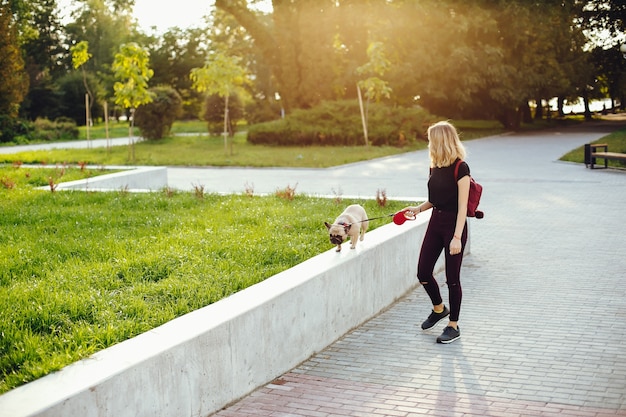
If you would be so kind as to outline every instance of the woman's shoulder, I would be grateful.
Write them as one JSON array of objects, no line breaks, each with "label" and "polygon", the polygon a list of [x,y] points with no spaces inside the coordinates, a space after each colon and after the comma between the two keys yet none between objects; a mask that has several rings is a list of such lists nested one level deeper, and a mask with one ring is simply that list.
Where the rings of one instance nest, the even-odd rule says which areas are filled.
[{"label": "woman's shoulder", "polygon": [[458,164],[458,173],[457,178],[461,178],[467,175],[470,175],[470,168],[466,161],[459,159],[457,159],[454,164],[455,166],[455,170],[456,172],[456,167]]}]

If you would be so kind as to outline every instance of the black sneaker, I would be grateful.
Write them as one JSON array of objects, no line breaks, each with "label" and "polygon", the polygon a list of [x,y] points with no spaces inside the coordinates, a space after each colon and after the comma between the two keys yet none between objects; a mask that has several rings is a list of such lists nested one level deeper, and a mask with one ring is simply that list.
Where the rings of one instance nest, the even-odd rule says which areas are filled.
[{"label": "black sneaker", "polygon": [[456,340],[460,338],[460,331],[458,328],[456,329],[450,326],[447,326],[444,330],[442,334],[436,339],[437,343],[441,343],[446,344],[451,343]]},{"label": "black sneaker", "polygon": [[425,330],[429,329],[436,325],[438,322],[446,317],[450,314],[450,312],[448,308],[444,306],[444,310],[440,313],[435,313],[437,312],[432,311],[428,318],[422,323],[421,327],[424,331]]}]

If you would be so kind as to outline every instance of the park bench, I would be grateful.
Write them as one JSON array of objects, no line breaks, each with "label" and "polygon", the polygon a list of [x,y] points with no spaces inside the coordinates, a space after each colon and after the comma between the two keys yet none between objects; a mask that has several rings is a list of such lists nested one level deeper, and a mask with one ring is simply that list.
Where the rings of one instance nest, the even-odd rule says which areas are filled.
[{"label": "park bench", "polygon": [[608,144],[585,144],[584,151],[584,158],[585,166],[594,169],[594,165],[597,164],[596,159],[604,159],[604,168],[608,168],[608,160],[613,160],[626,161],[626,154],[622,153],[612,152],[608,152]]}]

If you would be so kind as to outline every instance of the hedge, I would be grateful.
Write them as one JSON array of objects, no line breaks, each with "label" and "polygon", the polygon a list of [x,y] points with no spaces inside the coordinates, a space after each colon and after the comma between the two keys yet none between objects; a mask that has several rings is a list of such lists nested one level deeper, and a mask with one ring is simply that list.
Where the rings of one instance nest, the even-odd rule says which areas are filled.
[{"label": "hedge", "polygon": [[[297,110],[283,119],[256,124],[249,127],[247,140],[253,144],[259,144],[285,146],[352,146],[365,144],[359,104],[356,100],[342,100],[344,101],[325,102],[314,108],[306,110]],[[435,121],[436,117],[419,107],[407,108],[376,103],[368,105],[368,135],[369,143],[375,146],[402,146],[417,140],[423,140],[428,125]]]}]

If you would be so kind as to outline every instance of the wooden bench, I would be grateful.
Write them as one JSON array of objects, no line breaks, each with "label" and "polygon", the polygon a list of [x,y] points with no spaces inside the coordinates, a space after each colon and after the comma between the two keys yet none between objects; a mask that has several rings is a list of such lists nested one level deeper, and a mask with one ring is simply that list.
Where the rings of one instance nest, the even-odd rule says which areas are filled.
[{"label": "wooden bench", "polygon": [[604,159],[604,168],[608,168],[608,160],[613,160],[626,161],[626,154],[622,153],[612,152],[608,152],[608,144],[585,144],[584,153],[584,160],[586,167],[591,167],[589,168],[594,169],[594,165],[597,164],[596,159]]}]

